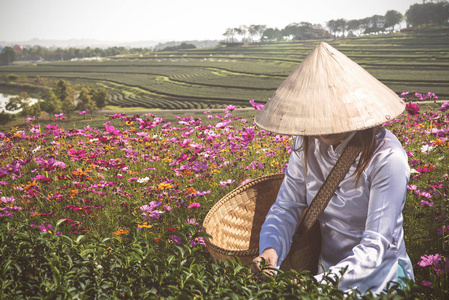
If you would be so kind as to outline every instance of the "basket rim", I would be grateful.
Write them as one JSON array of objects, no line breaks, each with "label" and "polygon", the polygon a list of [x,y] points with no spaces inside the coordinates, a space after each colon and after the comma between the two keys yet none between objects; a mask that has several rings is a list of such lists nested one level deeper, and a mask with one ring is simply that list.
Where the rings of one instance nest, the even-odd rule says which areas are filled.
[{"label": "basket rim", "polygon": [[[285,177],[285,173],[279,173],[264,175],[254,179],[247,183],[236,188],[224,196],[218,201],[216,202],[207,214],[203,222],[203,229],[207,234],[207,227],[209,224],[212,215],[224,205],[224,204],[235,196],[262,182],[275,179],[281,179]],[[219,253],[223,255],[234,255],[238,257],[252,255],[258,255],[259,249],[258,247],[253,249],[243,250],[231,250],[220,247],[214,244],[209,237],[205,237],[206,246]]]}]

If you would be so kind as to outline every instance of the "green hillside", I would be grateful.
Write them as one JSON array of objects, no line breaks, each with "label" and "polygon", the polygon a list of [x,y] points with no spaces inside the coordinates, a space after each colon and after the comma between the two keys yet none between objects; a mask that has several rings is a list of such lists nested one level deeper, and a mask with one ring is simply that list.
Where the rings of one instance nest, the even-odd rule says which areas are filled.
[{"label": "green hillside", "polygon": [[[320,41],[290,41],[284,42],[250,44],[238,47],[227,47],[205,48],[167,52],[155,52],[149,56],[139,57],[116,57],[95,61],[80,61],[50,62],[35,64],[18,64],[0,67],[0,76],[12,73],[29,77],[38,76],[50,78],[62,78],[75,83],[86,83],[107,88],[110,95],[109,104],[117,106],[171,109],[188,108],[217,108],[227,104],[247,106],[250,99],[265,103],[279,85],[313,48]],[[326,41],[361,65],[370,73],[396,92],[414,91],[423,93],[434,92],[441,99],[449,99],[449,30],[431,33],[414,35],[401,34],[372,36]]]}]

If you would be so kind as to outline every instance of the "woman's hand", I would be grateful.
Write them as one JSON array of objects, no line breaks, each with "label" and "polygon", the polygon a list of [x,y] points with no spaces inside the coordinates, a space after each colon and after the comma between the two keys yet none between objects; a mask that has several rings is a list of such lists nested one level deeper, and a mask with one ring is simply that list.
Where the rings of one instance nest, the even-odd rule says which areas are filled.
[{"label": "woman's hand", "polygon": [[[261,271],[260,266],[261,259],[264,258],[267,265],[271,268],[275,268],[276,266],[277,260],[277,256],[276,251],[272,248],[266,248],[262,253],[261,255],[253,259],[254,264],[251,265],[251,270],[254,274]],[[263,271],[271,275],[273,274],[273,270],[265,270]]]}]

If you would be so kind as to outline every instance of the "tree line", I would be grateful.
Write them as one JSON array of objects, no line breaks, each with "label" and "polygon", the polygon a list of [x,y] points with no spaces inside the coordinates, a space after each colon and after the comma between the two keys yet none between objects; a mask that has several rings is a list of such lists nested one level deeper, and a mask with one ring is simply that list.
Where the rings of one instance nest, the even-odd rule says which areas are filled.
[{"label": "tree line", "polygon": [[[41,112],[45,112],[50,115],[63,113],[67,115],[76,111],[80,111],[84,116],[88,112],[93,112],[104,107],[109,96],[107,90],[103,88],[96,89],[88,85],[74,85],[67,81],[61,79],[55,83],[45,78],[37,77],[33,81],[33,85],[41,87],[47,87],[42,90],[40,98],[43,99],[31,105],[30,95],[26,92],[21,92],[18,96],[10,98],[5,107],[8,111],[13,111],[22,110],[16,114],[7,113],[4,111],[0,112],[0,118],[2,125],[12,120],[15,119],[16,115],[25,117],[40,116]],[[3,76],[3,80],[13,85],[18,85],[13,82],[18,80],[20,76],[13,74]],[[20,82],[28,82],[30,79],[21,77]]]},{"label": "tree line", "polygon": [[69,60],[79,58],[106,57],[121,55],[142,55],[151,52],[151,50],[146,48],[137,48],[115,47],[110,47],[105,49],[88,47],[84,48],[61,48],[51,49],[40,46],[24,47],[21,52],[16,51],[11,47],[4,47],[0,54],[0,65],[8,65],[17,60],[26,61],[52,61]]},{"label": "tree line", "polygon": [[385,15],[375,15],[361,19],[347,20],[342,18],[328,21],[326,24],[327,30],[318,24],[313,24],[306,22],[293,23],[288,25],[282,29],[270,28],[265,25],[252,25],[248,26],[244,25],[234,28],[227,28],[223,34],[228,42],[251,42],[256,40],[265,41],[277,41],[287,39],[299,40],[310,39],[317,39],[341,36],[341,37],[390,31],[394,31],[397,25],[401,29],[400,24],[405,20],[408,26],[416,27],[428,24],[447,25],[449,20],[449,3],[445,1],[412,4],[404,15],[395,10],[388,10]]}]

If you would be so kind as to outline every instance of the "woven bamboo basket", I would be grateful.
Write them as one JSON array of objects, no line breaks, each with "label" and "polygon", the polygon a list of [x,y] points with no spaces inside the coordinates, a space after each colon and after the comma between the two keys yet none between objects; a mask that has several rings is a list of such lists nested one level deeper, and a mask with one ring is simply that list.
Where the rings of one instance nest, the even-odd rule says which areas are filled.
[{"label": "woven bamboo basket", "polygon": [[[227,194],[213,206],[206,216],[203,225],[205,231],[212,236],[212,239],[206,238],[205,242],[210,254],[214,260],[222,260],[239,258],[242,264],[250,263],[255,257],[259,255],[259,236],[261,227],[270,208],[275,201],[282,182],[284,177],[284,173],[263,176],[239,187]],[[318,258],[321,239],[319,226],[315,226],[305,234],[314,241],[312,244],[302,246],[290,252],[281,267],[282,270],[291,269],[295,269],[299,271],[306,270],[316,273],[316,268],[318,265]],[[308,253],[300,256],[296,255],[298,250],[304,252],[305,247]],[[314,259],[309,259],[309,255],[313,255]]]}]

